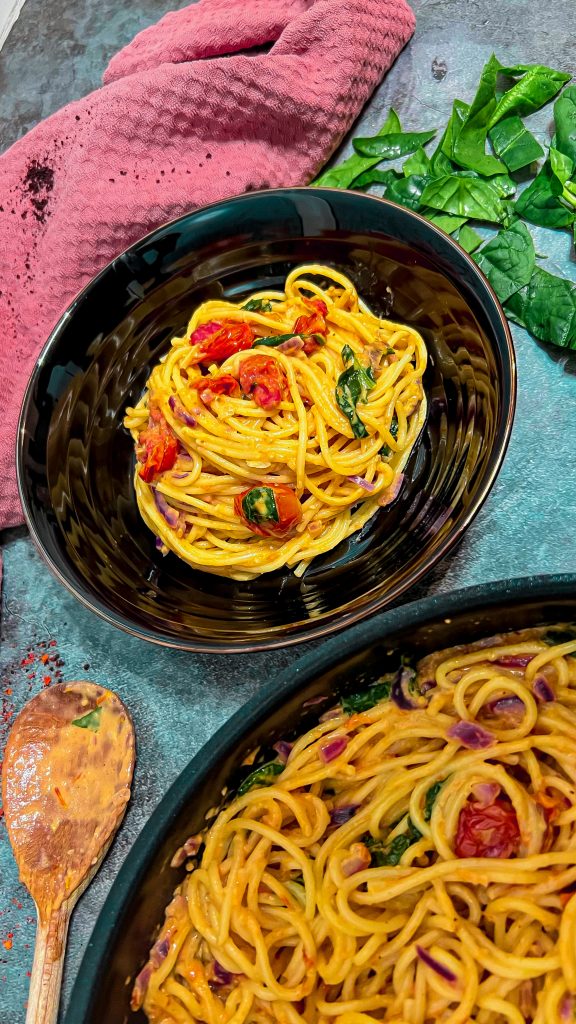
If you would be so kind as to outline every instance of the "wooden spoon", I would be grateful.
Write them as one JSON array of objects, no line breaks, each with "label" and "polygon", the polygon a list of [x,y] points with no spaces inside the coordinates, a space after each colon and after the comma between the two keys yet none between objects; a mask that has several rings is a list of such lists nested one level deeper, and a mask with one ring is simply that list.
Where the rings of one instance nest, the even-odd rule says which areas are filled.
[{"label": "wooden spoon", "polygon": [[99,868],[125,812],[129,797],[135,757],[134,728],[125,706],[113,692],[89,682],[74,682],[52,686],[34,697],[17,716],[7,742],[4,758],[2,792],[5,818],[20,877],[37,905],[38,925],[29,996],[26,1024],[56,1024],[68,925],[73,906]]}]

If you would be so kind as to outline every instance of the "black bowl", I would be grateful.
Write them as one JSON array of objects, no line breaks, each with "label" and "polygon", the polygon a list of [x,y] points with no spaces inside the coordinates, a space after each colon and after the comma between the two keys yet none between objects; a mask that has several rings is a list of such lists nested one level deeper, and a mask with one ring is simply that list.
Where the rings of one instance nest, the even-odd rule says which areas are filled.
[{"label": "black bowl", "polygon": [[115,881],[98,920],[80,968],[64,1024],[123,1024],[127,1020],[143,1024],[144,1014],[128,1015],[130,986],[125,979],[134,977],[147,957],[153,931],[162,921],[166,904],[184,872],[168,867],[173,854],[189,835],[204,827],[207,809],[220,804],[223,787],[231,782],[245,755],[257,745],[269,746],[292,728],[306,729],[313,723],[305,719],[315,712],[303,710],[304,701],[368,684],[381,674],[383,662],[393,649],[421,654],[509,630],[576,620],[576,575],[538,577],[490,584],[416,602],[359,625],[341,637],[333,638],[286,670],[267,689],[238,711],[195,757],[166,794],[135,843]]},{"label": "black bowl", "polygon": [[[113,261],[80,293],[52,333],[29,383],[21,415],[17,459],[21,499],[32,536],[56,576],[84,603],[112,623],[146,639],[191,650],[214,651],[253,650],[286,645],[339,630],[392,602],[425,574],[455,544],[480,508],[497,474],[507,446],[515,404],[515,360],[505,317],[487,282],[470,257],[446,235],[412,212],[371,196],[328,189],[295,189],[256,193],[216,204],[159,228]],[[256,289],[281,286],[291,268],[308,261],[329,263],[349,275],[374,311],[413,325],[425,336],[430,357],[424,382],[428,400],[428,421],[406,469],[406,482],[393,506],[374,517],[361,532],[312,564],[301,580],[286,569],[243,584],[194,570],[171,553],[163,560],[138,512],[133,485],[133,443],[122,424],[125,408],[138,400],[150,370],[198,303],[217,296],[237,301]]]}]

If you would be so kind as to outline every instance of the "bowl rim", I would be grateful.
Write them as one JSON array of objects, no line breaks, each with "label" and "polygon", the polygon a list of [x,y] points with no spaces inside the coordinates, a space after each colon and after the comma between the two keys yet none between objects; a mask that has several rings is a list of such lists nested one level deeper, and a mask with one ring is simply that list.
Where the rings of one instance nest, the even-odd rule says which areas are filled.
[{"label": "bowl rim", "polygon": [[307,682],[336,664],[344,656],[350,658],[371,644],[385,640],[388,635],[417,626],[422,627],[465,610],[470,614],[512,602],[576,598],[576,572],[509,578],[488,582],[431,596],[400,606],[358,624],[344,636],[333,636],[317,648],[300,656],[295,663],[285,668],[258,693],[236,711],[206,742],[182,770],[159,801],[130,848],[102,905],[78,969],[63,1024],[83,1024],[91,1007],[91,995],[101,977],[101,966],[106,962],[106,953],[130,899],[172,822],[202,787],[220,758],[241,742],[249,725],[257,726],[262,724]]},{"label": "bowl rim", "polygon": [[[86,608],[110,624],[130,635],[167,648],[210,654],[246,653],[279,649],[322,638],[348,628],[396,603],[425,577],[459,542],[484,504],[499,474],[510,441],[517,400],[517,362],[511,330],[502,306],[488,280],[471,256],[450,235],[416,212],[379,196],[331,187],[297,186],[257,190],[217,201],[164,222],[144,235],[113,258],[77,293],[52,329],[38,357],[27,384],[20,410],[16,438],[16,472],[18,491],[26,525],[36,550],[56,579]],[[211,640],[192,634],[188,637],[170,638],[143,626],[137,626],[124,614],[118,613],[96,596],[84,591],[80,582],[66,574],[45,550],[35,523],[35,516],[25,485],[24,449],[26,442],[26,424],[38,376],[65,326],[97,282],[113,270],[117,262],[142,245],[150,244],[156,236],[184,221],[228,205],[248,202],[257,197],[300,193],[307,196],[316,194],[349,195],[394,209],[407,219],[419,222],[427,231],[449,243],[465,261],[492,304],[502,329],[502,336],[492,339],[509,376],[504,375],[504,390],[510,392],[507,407],[503,407],[500,428],[491,452],[491,462],[470,505],[463,511],[461,520],[413,570],[408,578],[398,581],[391,590],[368,599],[356,599],[354,607],[347,612],[341,607],[321,617],[317,623],[312,619],[272,628],[267,637],[246,640]]]}]

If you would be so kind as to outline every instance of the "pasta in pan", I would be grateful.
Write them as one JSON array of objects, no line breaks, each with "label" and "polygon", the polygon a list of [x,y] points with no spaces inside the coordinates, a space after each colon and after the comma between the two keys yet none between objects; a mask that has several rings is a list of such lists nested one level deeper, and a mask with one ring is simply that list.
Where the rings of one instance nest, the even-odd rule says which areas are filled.
[{"label": "pasta in pan", "polygon": [[197,308],[184,335],[174,339],[168,355],[153,369],[140,403],[126,411],[125,424],[134,437],[138,460],[134,479],[140,513],[164,552],[171,550],[196,569],[244,580],[287,566],[300,576],[314,557],[330,550],[359,529],[399,492],[402,470],[424,423],[426,404],[421,381],[428,360],[422,337],[412,328],[380,319],[370,312],[347,277],[330,268],[314,264],[296,269],[287,277],[284,292],[261,291],[240,305],[216,299]]},{"label": "pasta in pan", "polygon": [[190,838],[173,863],[187,862],[188,873],[170,904],[162,930],[134,987],[133,1008],[143,1006],[151,1024],[276,1024],[433,1024],[467,1024],[544,1024],[575,1019],[576,1001],[576,630],[527,631],[428,656],[413,670],[404,659],[397,670],[361,692],[345,696],[305,733],[275,746],[275,760],[244,769],[250,772],[204,833]]}]

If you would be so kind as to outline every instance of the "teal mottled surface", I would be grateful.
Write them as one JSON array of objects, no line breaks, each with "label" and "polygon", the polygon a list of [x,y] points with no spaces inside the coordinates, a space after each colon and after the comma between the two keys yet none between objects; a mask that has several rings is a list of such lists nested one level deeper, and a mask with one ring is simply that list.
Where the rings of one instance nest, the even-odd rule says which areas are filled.
[{"label": "teal mottled surface", "polygon": [[[132,804],[117,840],[100,873],[82,899],[72,923],[64,983],[64,1006],[93,924],[116,871],[156,803],[183,766],[228,716],[303,652],[303,647],[267,654],[232,656],[193,656],[154,647],[120,633],[85,610],[50,576],[22,530],[4,536],[4,584],[2,614],[0,750],[4,743],[10,714],[43,685],[43,678],[89,679],[112,686],[132,710],[138,736],[138,760]],[[411,597],[452,590],[458,586],[535,573],[576,571],[576,355],[546,348],[514,328],[520,380],[516,421],[505,465],[487,503],[459,547]],[[544,62],[575,73],[571,6],[559,0],[547,2],[545,19],[540,5],[528,0],[416,0],[418,27],[415,37],[375,95],[356,131],[366,136],[379,126],[391,104],[397,108],[407,129],[441,126],[448,116],[454,95],[469,100],[484,62],[494,49],[503,62]],[[22,16],[0,56],[0,146],[6,147],[41,117],[95,86],[111,53],[164,11],[154,0],[137,0],[133,5],[77,0],[73,7],[61,0],[27,0]],[[15,1024],[23,1020],[34,933],[33,906],[18,882],[4,827],[0,822],[0,943],[12,933],[12,949],[0,948],[0,1024]],[[576,263],[568,234],[534,230],[539,252],[547,255],[546,269],[574,278]],[[532,117],[530,127],[540,139],[547,139],[548,114]]]}]

